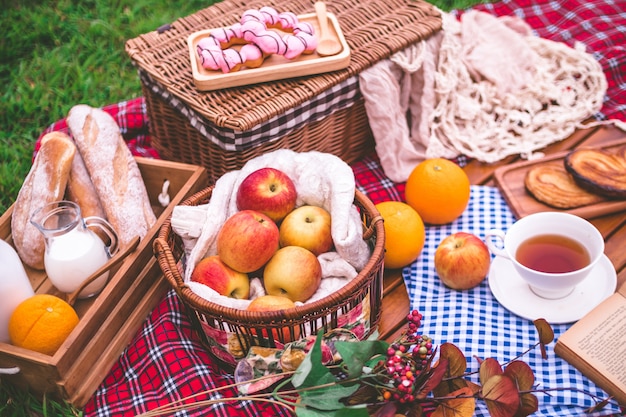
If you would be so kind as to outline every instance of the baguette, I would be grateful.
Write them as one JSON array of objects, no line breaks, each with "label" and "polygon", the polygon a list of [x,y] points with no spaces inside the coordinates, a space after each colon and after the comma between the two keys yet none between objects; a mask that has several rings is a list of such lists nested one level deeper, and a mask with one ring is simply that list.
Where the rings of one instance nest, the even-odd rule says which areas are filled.
[{"label": "baguette", "polygon": [[[96,217],[106,218],[106,215],[84,162],[79,152],[75,152],[66,188],[65,198],[76,203],[80,208],[82,217],[98,216]],[[41,143],[45,142],[49,136],[45,136],[41,139]]]},{"label": "baguette", "polygon": [[68,127],[89,174],[108,220],[118,234],[120,245],[125,246],[135,237],[144,238],[156,220],[145,185],[137,164],[120,133],[119,127],[114,119],[103,110],[82,104],[72,107],[67,117]]},{"label": "baguette", "polygon": [[41,146],[25,179],[15,201],[11,222],[13,242],[17,252],[24,263],[33,268],[43,270],[44,264],[45,241],[43,235],[30,221],[33,214],[36,210],[51,202],[63,200],[76,148],[70,137],[62,132],[51,132],[43,137]]}]

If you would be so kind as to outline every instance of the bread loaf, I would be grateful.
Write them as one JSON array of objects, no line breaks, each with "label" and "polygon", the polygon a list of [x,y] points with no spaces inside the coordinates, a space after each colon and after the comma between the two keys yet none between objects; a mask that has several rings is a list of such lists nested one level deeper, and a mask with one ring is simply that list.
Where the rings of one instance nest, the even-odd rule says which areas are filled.
[{"label": "bread loaf", "polygon": [[51,202],[63,200],[73,159],[76,152],[76,147],[69,136],[60,132],[52,132],[43,137],[41,146],[23,183],[15,202],[11,222],[13,242],[20,257],[24,263],[35,269],[44,269],[44,260],[45,243],[42,233],[29,221],[36,210]]},{"label": "bread loaf", "polygon": [[[106,215],[80,153],[76,152],[74,156],[68,180],[65,194],[65,198],[78,204],[80,208],[82,217],[97,216],[105,219]],[[42,145],[51,135],[46,135],[41,140]],[[67,139],[71,139],[68,135]]]},{"label": "bread loaf", "polygon": [[563,164],[542,164],[534,166],[528,170],[525,179],[525,186],[529,193],[533,195],[537,200],[556,208],[567,209],[579,207],[600,202],[605,200],[602,196],[589,192],[578,186],[572,177],[565,169]]},{"label": "bread loaf", "polygon": [[143,238],[156,220],[145,185],[137,164],[120,133],[119,127],[114,119],[103,110],[81,104],[73,107],[68,114],[67,121],[69,129],[95,188],[107,218],[118,234],[121,245],[126,245],[136,236]]}]

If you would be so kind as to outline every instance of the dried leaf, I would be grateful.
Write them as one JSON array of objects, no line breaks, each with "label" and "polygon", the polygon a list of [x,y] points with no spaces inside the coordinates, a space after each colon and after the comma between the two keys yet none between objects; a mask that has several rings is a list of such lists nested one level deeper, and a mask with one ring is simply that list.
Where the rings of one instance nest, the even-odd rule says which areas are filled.
[{"label": "dried leaf", "polygon": [[494,375],[483,385],[482,394],[490,413],[491,417],[514,417],[520,405],[520,397],[516,386],[510,377],[503,375]]},{"label": "dried leaf", "polygon": [[481,362],[479,370],[479,378],[480,382],[484,385],[488,381],[491,376],[496,375],[501,375],[503,372],[502,368],[499,362],[492,358],[488,358]]},{"label": "dried leaf", "polygon": [[504,371],[504,374],[512,378],[516,384],[519,391],[526,391],[531,390],[533,386],[535,381],[535,377],[532,370],[528,364],[520,360],[516,360],[508,364]]},{"label": "dried leaf", "polygon": [[437,397],[443,397],[460,389],[467,387],[467,381],[462,376],[464,375],[467,365],[466,358],[459,348],[453,344],[449,343],[445,343],[440,346],[440,353],[439,366],[442,366],[445,362],[445,370],[442,382],[433,390],[433,394]]},{"label": "dried leaf", "polygon": [[378,399],[380,393],[378,389],[371,385],[361,385],[350,397],[344,398],[340,401],[344,404],[349,406],[354,405],[358,405],[371,403],[375,403]]},{"label": "dried leaf", "polygon": [[447,359],[441,359],[438,364],[432,367],[428,375],[428,377],[424,382],[422,386],[420,386],[416,394],[416,398],[423,399],[440,384],[447,370]]},{"label": "dried leaf", "polygon": [[459,348],[453,344],[448,342],[440,345],[440,360],[445,358],[448,362],[446,377],[456,377],[461,376],[464,374],[467,367],[467,361],[465,356]]},{"label": "dried leaf", "polygon": [[378,408],[374,414],[373,413],[373,417],[393,417],[396,415],[397,411],[397,404],[394,402],[386,402],[382,407]]},{"label": "dried leaf", "polygon": [[613,398],[611,395],[610,397],[606,398],[600,402],[591,407],[586,410],[585,411],[586,414],[590,414],[595,412],[602,411],[606,406],[606,405],[610,403]]},{"label": "dried leaf", "polygon": [[472,417],[475,410],[475,400],[470,389],[466,387],[450,393],[450,396],[459,397],[463,398],[451,398],[441,401],[439,406],[431,413],[431,417]]},{"label": "dried leaf", "polygon": [[547,360],[546,345],[550,343],[554,340],[554,332],[550,324],[544,319],[540,318],[535,320],[534,323],[538,333],[542,357],[545,361],[546,358]]},{"label": "dried leaf", "polygon": [[519,408],[514,417],[525,417],[530,415],[534,413],[538,410],[538,399],[534,394],[530,393],[525,393],[521,395]]}]

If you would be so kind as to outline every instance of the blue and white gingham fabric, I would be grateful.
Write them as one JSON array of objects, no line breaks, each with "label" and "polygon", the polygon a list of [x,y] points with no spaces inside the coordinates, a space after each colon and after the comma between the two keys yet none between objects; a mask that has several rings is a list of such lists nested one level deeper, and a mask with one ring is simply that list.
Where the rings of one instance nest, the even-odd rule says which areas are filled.
[{"label": "blue and white gingham fabric", "polygon": [[[459,291],[449,289],[441,283],[434,270],[434,254],[438,245],[446,236],[459,231],[473,233],[484,240],[486,232],[493,228],[507,229],[515,219],[497,188],[483,186],[472,186],[470,201],[467,209],[459,219],[448,225],[427,227],[425,246],[419,258],[411,265],[404,268],[403,275],[411,302],[411,308],[423,313],[422,332],[432,338],[436,346],[448,341],[458,346],[468,359],[468,371],[478,370],[479,365],[474,357],[497,359],[501,363],[505,363],[519,355],[537,342],[537,334],[533,323],[510,312],[497,301],[490,291],[487,279],[471,290]],[[535,383],[538,389],[576,387],[605,399],[608,395],[583,376],[572,366],[557,356],[553,350],[554,342],[548,346],[548,360],[543,361],[538,347],[522,358],[534,371],[536,379]],[[564,390],[552,392],[548,395],[537,393],[540,409],[532,416],[583,416],[585,409],[595,404],[590,397],[573,391]],[[485,403],[478,401],[475,416],[489,416]],[[571,324],[552,325],[556,340]],[[618,414],[620,410],[617,406],[608,406],[600,415]]]}]

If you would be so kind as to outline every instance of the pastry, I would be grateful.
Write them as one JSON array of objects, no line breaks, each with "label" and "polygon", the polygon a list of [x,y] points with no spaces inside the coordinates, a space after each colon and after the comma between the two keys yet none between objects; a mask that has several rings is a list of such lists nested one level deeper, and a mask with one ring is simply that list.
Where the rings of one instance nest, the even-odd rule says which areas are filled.
[{"label": "pastry", "polygon": [[577,185],[573,178],[565,169],[562,164],[544,164],[536,165],[529,169],[525,178],[525,186],[529,193],[542,202],[553,207],[563,209],[567,209],[579,207],[604,201],[605,200],[602,196],[589,192]]},{"label": "pastry", "polygon": [[572,176],[578,185],[591,192],[605,196],[609,198],[622,199],[626,199],[626,147],[623,147],[616,152],[610,152],[605,150],[587,149],[578,149],[571,152],[566,156],[564,162],[565,168]]}]

